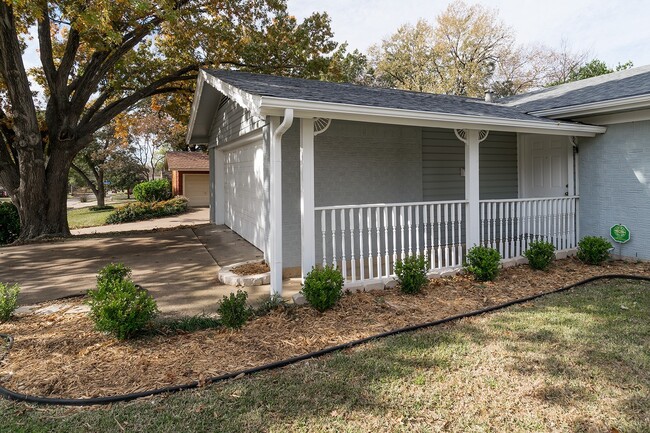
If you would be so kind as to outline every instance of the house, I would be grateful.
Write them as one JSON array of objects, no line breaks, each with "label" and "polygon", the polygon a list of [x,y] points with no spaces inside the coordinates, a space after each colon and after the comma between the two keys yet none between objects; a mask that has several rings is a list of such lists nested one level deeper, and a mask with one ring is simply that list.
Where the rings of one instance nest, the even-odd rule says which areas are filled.
[{"label": "house", "polygon": [[348,287],[381,285],[392,278],[395,261],[411,254],[425,254],[430,272],[441,272],[461,266],[468,248],[480,244],[498,248],[504,260],[517,261],[532,240],[543,239],[553,243],[561,255],[574,251],[580,238],[586,235],[608,236],[611,225],[624,224],[632,231],[630,242],[617,246],[617,253],[627,257],[650,258],[646,244],[650,239],[650,78],[650,67],[641,67],[493,102],[454,96],[430,94],[220,70],[202,70],[198,79],[187,138],[188,143],[209,145],[211,222],[226,225],[264,252],[270,264],[272,292],[281,293],[283,275],[304,275],[316,265],[332,264],[342,271]]},{"label": "house", "polygon": [[208,155],[202,152],[167,152],[165,159],[165,166],[167,170],[171,172],[172,193],[174,196],[181,195],[187,198],[190,206],[196,207],[201,206],[209,206],[210,188],[210,167]]}]

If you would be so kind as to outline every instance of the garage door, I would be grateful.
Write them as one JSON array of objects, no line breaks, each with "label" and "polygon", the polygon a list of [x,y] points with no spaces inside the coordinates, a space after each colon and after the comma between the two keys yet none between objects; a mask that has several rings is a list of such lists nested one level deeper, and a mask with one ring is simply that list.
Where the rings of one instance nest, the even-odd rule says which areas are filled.
[{"label": "garage door", "polygon": [[225,152],[225,221],[228,226],[258,248],[264,250],[265,215],[264,210],[264,173],[263,146],[261,141]]},{"label": "garage door", "polygon": [[185,174],[183,177],[183,186],[184,196],[188,198],[190,206],[196,207],[197,206],[209,206],[209,174]]}]

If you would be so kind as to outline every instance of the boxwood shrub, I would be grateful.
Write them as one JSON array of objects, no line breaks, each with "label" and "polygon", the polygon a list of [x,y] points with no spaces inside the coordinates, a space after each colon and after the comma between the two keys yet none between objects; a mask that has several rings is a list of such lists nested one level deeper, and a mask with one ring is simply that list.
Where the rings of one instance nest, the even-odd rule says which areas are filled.
[{"label": "boxwood shrub", "polygon": [[341,272],[331,266],[326,266],[323,268],[314,268],[308,273],[303,284],[302,293],[309,304],[317,310],[321,312],[333,307],[339,301],[342,296],[343,280]]},{"label": "boxwood shrub", "polygon": [[0,205],[0,245],[12,243],[20,236],[20,219],[18,211],[14,204],[10,202],[2,202]]},{"label": "boxwood shrub", "polygon": [[127,204],[118,208],[109,215],[106,221],[107,224],[114,224],[151,219],[160,217],[177,215],[188,211],[188,201],[185,197],[179,196],[166,201],[156,202],[137,202]]},{"label": "boxwood shrub", "polygon": [[230,293],[228,297],[224,296],[217,309],[221,319],[221,324],[226,327],[232,329],[240,329],[252,315],[252,311],[247,305],[247,299],[248,295],[246,291],[239,290],[235,293]]},{"label": "boxwood shrub", "polygon": [[18,295],[20,291],[20,287],[16,284],[10,285],[8,283],[4,283],[0,282],[0,322],[7,321],[11,316],[17,307],[17,301]]},{"label": "boxwood shrub", "polygon": [[131,270],[122,264],[109,264],[98,273],[96,289],[88,291],[90,309],[90,315],[98,330],[110,333],[120,340],[132,338],[145,328],[156,316],[158,312],[156,303],[152,296],[145,290],[135,285],[130,278]]},{"label": "boxwood shrub", "polygon": [[426,274],[426,262],[424,256],[410,256],[402,260],[397,260],[395,264],[395,274],[396,274],[400,289],[403,293],[410,294],[419,293],[428,280]]},{"label": "boxwood shrub", "polygon": [[140,202],[156,202],[168,200],[172,197],[171,183],[166,179],[157,179],[154,180],[143,182],[137,185],[133,189],[133,196]]},{"label": "boxwood shrub", "polygon": [[552,243],[544,241],[532,241],[523,255],[528,259],[529,264],[533,269],[546,270],[550,264],[554,257],[555,247]]},{"label": "boxwood shrub", "polygon": [[497,250],[495,249],[483,246],[475,246],[468,251],[466,260],[465,269],[470,273],[479,281],[493,281],[497,276],[499,272],[501,256]]},{"label": "boxwood shrub", "polygon": [[579,241],[577,255],[578,259],[585,263],[593,265],[599,265],[610,257],[610,249],[612,248],[612,244],[604,238],[596,236],[585,236]]}]

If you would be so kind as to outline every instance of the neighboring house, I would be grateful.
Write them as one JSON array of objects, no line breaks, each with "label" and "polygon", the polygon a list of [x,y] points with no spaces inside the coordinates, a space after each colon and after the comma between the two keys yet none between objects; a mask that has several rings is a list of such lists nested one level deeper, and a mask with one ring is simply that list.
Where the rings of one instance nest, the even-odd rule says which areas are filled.
[{"label": "neighboring house", "polygon": [[174,196],[181,195],[187,197],[190,206],[196,207],[201,206],[209,206],[210,202],[210,168],[208,155],[202,152],[167,152],[165,162],[166,169],[171,172],[171,176],[172,192]]},{"label": "neighboring house", "polygon": [[471,98],[402,91],[229,71],[204,70],[200,72],[190,120],[188,143],[207,144],[210,153],[212,222],[228,226],[263,251],[270,264],[272,292],[281,292],[282,273],[304,275],[315,265],[331,264],[342,270],[348,286],[382,284],[392,278],[394,262],[410,254],[425,254],[431,273],[461,266],[468,248],[481,244],[498,248],[504,259],[517,260],[532,240],[543,239],[554,243],[558,251],[569,254],[583,235],[608,236],[610,227],[618,222],[629,226],[633,239],[616,251],[630,257],[650,258],[646,245],[650,240],[650,76],[648,66],[547,89],[493,103]]}]

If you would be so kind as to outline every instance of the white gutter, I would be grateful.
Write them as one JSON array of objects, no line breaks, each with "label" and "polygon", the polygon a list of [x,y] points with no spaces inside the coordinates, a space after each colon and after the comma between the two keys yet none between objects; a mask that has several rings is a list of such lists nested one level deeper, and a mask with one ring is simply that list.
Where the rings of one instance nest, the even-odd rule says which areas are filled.
[{"label": "white gutter", "polygon": [[599,114],[606,112],[631,110],[650,107],[650,95],[647,94],[629,97],[583,104],[536,111],[529,113],[532,115],[553,118],[586,116],[590,115]]},{"label": "white gutter", "polygon": [[405,125],[466,129],[481,129],[518,132],[527,132],[557,135],[568,135],[592,137],[606,131],[606,127],[562,122],[554,122],[531,120],[507,119],[493,117],[430,112],[379,107],[373,107],[348,104],[291,99],[263,96],[260,101],[260,113],[263,117],[267,115],[278,116],[287,108],[294,108],[294,115],[299,118],[322,117],[333,119],[400,124]]},{"label": "white gutter", "polygon": [[293,123],[294,115],[294,110],[290,108],[284,109],[284,118],[282,122],[277,128],[273,128],[277,124],[277,120],[272,120],[271,125],[273,132],[271,137],[270,150],[270,228],[269,247],[271,276],[270,274],[271,295],[282,295],[282,289],[283,260],[282,205],[282,137],[286,131],[290,128]]}]

